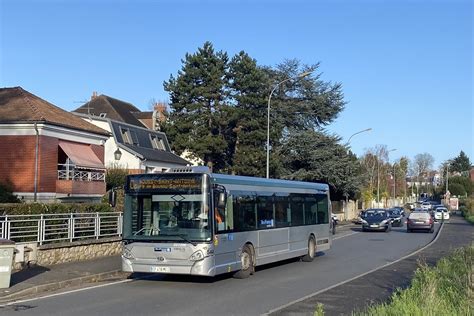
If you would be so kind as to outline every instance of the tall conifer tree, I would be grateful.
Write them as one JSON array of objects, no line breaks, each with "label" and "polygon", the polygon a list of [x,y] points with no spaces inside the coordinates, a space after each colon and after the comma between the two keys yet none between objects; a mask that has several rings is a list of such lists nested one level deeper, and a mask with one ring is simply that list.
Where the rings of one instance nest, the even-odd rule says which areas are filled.
[{"label": "tall conifer tree", "polygon": [[186,54],[183,65],[176,78],[171,75],[169,81],[164,83],[164,89],[170,93],[170,115],[168,121],[164,126],[164,130],[172,140],[173,149],[179,153],[187,150],[194,156],[203,160],[206,165],[212,167],[214,171],[218,171],[226,167],[225,153],[227,149],[227,143],[224,136],[224,129],[228,124],[225,113],[228,106],[225,89],[227,85],[226,72],[228,60],[227,54],[221,51],[215,52],[213,46],[210,42],[206,42],[195,54]]}]

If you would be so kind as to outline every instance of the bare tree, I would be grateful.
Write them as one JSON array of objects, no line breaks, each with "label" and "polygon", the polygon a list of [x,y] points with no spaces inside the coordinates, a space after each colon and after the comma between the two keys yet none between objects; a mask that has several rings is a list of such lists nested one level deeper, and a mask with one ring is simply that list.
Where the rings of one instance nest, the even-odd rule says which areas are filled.
[{"label": "bare tree", "polygon": [[414,157],[414,161],[412,167],[414,175],[417,177],[417,181],[420,186],[420,177],[422,177],[426,176],[427,172],[430,171],[433,165],[434,161],[434,159],[432,155],[428,153],[421,153],[423,154],[418,154]]}]

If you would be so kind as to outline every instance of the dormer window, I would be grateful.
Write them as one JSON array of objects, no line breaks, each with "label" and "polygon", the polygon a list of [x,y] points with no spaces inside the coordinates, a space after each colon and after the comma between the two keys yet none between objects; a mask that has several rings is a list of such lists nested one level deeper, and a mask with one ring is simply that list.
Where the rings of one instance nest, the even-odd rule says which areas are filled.
[{"label": "dormer window", "polygon": [[99,117],[104,118],[106,117],[107,113],[101,113],[100,112]]},{"label": "dormer window", "polygon": [[130,132],[129,130],[124,128],[120,128],[121,133],[123,142],[126,144],[132,144],[132,140],[131,137]]},{"label": "dormer window", "polygon": [[137,135],[135,131],[131,130],[130,132],[131,138],[133,145],[139,146],[139,143]]},{"label": "dormer window", "polygon": [[163,150],[165,149],[164,145],[163,140],[155,135],[150,135],[151,142],[153,149]]}]

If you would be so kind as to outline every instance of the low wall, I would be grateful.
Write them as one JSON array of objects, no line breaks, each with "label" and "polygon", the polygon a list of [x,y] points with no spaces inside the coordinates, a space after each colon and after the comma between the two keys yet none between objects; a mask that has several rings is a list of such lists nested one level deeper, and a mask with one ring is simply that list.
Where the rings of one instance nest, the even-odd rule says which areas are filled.
[{"label": "low wall", "polygon": [[[14,269],[18,270],[27,267],[31,264],[46,266],[64,263],[88,260],[106,256],[120,255],[122,248],[122,243],[120,238],[116,237],[106,239],[77,241],[69,243],[59,243],[37,246],[33,244],[24,245],[24,250],[16,253],[15,256],[17,256],[14,261]],[[22,261],[21,255],[24,259]]]}]

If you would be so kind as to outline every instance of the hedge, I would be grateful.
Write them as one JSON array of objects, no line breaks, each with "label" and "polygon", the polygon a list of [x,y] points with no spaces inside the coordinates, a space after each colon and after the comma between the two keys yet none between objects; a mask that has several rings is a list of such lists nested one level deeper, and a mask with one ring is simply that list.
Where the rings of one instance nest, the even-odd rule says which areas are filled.
[{"label": "hedge", "polygon": [[110,205],[106,203],[56,203],[52,204],[34,203],[2,203],[0,206],[0,215],[22,215],[45,214],[72,213],[84,213],[107,212],[119,211],[109,206]]}]

